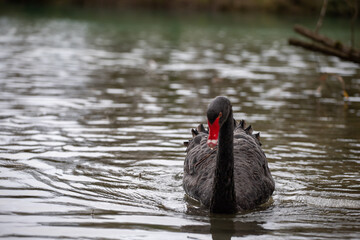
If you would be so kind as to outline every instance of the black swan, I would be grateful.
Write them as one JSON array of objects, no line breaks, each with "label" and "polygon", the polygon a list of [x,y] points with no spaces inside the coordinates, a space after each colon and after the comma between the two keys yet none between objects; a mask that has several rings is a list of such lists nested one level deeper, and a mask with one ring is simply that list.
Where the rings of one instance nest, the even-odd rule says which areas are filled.
[{"label": "black swan", "polygon": [[268,201],[274,190],[275,184],[269,169],[266,157],[260,146],[259,133],[253,135],[251,125],[246,128],[244,119],[238,124],[233,118],[232,105],[226,97],[218,96],[208,105],[207,115],[209,130],[207,132],[201,123],[196,130],[192,129],[193,137],[190,141],[185,143],[187,155],[184,164],[184,169],[183,186],[187,195],[199,201],[213,213],[235,213],[238,211],[249,210]]}]

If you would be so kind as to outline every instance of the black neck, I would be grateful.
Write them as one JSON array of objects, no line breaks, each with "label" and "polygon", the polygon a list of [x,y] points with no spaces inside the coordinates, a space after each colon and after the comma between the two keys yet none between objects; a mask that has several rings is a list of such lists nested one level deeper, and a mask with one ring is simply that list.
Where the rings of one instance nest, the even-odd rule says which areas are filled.
[{"label": "black neck", "polygon": [[233,144],[233,134],[234,128],[233,115],[231,109],[226,122],[224,122],[220,129],[218,143],[218,150],[216,162],[215,177],[214,179],[212,199],[211,200],[210,211],[214,213],[235,213],[237,209],[236,208],[236,199],[234,187],[234,167]]}]

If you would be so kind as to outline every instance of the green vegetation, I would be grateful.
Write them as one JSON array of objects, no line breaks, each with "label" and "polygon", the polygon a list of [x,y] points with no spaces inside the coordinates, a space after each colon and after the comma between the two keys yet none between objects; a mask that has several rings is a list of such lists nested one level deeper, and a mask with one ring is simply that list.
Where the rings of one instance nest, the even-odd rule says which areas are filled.
[{"label": "green vegetation", "polygon": [[[183,11],[196,11],[219,12],[252,12],[265,13],[288,14],[300,14],[304,15],[314,14],[318,14],[321,7],[322,1],[306,0],[170,0],[172,1],[166,0],[0,0],[0,6],[9,5],[13,5],[24,6],[24,7],[44,5],[58,7],[65,7],[98,8],[125,9],[149,9],[160,10]],[[328,5],[327,14],[332,15],[340,15],[346,17],[351,16],[352,9],[349,6],[349,1],[343,0],[330,0]]]}]

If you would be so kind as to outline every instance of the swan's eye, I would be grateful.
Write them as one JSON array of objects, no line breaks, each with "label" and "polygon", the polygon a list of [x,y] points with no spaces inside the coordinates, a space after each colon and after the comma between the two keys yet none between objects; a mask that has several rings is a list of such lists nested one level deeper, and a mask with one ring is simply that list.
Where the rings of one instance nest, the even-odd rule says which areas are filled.
[{"label": "swan's eye", "polygon": [[222,116],[222,112],[220,112],[218,116],[218,118],[221,118]]}]

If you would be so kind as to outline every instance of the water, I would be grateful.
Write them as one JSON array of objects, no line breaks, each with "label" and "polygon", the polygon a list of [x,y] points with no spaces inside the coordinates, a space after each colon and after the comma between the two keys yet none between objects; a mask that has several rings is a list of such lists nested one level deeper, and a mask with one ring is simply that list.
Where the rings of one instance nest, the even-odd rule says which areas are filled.
[{"label": "water", "polygon": [[[0,107],[0,237],[10,239],[262,239],[360,239],[360,72],[359,65],[311,53],[287,45],[286,38],[291,35],[292,21],[272,17],[178,16],[107,12],[79,13],[68,17],[58,13],[44,14],[22,14],[4,12],[0,18]],[[207,104],[216,95],[226,95],[232,100],[236,119],[245,119],[261,132],[262,141],[276,185],[273,197],[267,205],[255,210],[231,216],[212,216],[199,205],[186,197],[182,188],[182,172],[185,149],[182,143],[191,137],[190,128],[206,122],[205,113]],[[335,78],[328,79],[321,96],[315,91],[319,85],[319,70],[340,74],[344,79],[350,98],[345,102],[341,96],[341,87]],[[331,29],[323,28],[332,36],[346,38],[348,32],[343,26],[348,23],[334,19]]]}]

